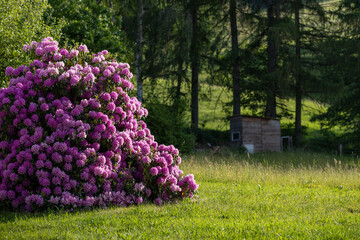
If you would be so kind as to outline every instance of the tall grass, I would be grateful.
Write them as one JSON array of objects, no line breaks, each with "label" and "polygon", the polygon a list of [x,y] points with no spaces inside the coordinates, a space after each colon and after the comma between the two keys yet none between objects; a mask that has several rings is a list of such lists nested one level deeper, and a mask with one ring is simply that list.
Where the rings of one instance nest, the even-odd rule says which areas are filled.
[{"label": "tall grass", "polygon": [[185,166],[185,171],[192,171],[199,181],[209,182],[235,182],[241,184],[275,185],[286,186],[301,186],[309,184],[337,187],[360,187],[360,174],[359,170],[360,166],[360,160],[356,157],[342,157],[321,153],[316,153],[301,151],[296,151],[285,153],[260,153],[252,155],[234,153],[230,150],[224,150],[214,154],[207,152],[202,152],[192,155],[187,156],[187,162]]}]

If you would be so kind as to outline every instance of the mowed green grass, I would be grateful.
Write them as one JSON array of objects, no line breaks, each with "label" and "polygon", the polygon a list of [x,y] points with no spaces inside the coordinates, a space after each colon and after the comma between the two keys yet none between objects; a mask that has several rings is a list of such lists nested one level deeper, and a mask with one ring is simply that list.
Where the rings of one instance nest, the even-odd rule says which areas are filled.
[{"label": "mowed green grass", "polygon": [[359,159],[347,157],[338,158],[330,155],[316,154],[303,152],[255,154],[250,156],[237,154],[225,149],[213,155],[209,152],[202,152],[183,157],[182,169],[187,173],[193,173],[200,186],[197,197],[193,200],[186,200],[176,204],[157,206],[150,204],[125,208],[111,208],[69,213],[65,212],[23,213],[0,212],[0,239],[356,239],[360,238],[360,166]]}]

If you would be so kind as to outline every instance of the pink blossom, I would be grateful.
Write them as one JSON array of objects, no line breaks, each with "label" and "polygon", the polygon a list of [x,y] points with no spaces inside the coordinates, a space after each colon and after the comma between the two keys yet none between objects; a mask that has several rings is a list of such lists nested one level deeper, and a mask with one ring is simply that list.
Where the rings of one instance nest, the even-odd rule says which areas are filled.
[{"label": "pink blossom", "polygon": [[81,102],[81,106],[85,107],[84,108],[88,106],[88,100],[86,99],[82,99]]},{"label": "pink blossom", "polygon": [[160,185],[164,185],[166,181],[166,178],[164,177],[159,177],[157,180],[157,184]]},{"label": "pink blossom", "polygon": [[24,175],[26,172],[26,167],[22,165],[22,167],[21,165],[18,169],[18,173],[22,175]]},{"label": "pink blossom", "polygon": [[39,184],[44,187],[46,187],[50,186],[50,180],[47,178],[40,178],[39,180]]},{"label": "pink blossom", "polygon": [[[92,62],[96,64],[96,63],[100,63],[102,61],[100,57],[94,57],[92,61]],[[96,73],[95,75],[97,75]]]},{"label": "pink blossom", "polygon": [[48,111],[49,110],[49,106],[45,103],[42,103],[40,107],[41,110],[44,111]]},{"label": "pink blossom", "polygon": [[40,169],[44,167],[44,161],[40,160],[36,161],[35,165],[37,169]]},{"label": "pink blossom", "polygon": [[150,174],[154,176],[156,176],[158,173],[158,169],[156,167],[152,167],[150,170]]},{"label": "pink blossom", "polygon": [[58,53],[55,53],[53,56],[54,61],[58,61],[62,59],[62,54]]},{"label": "pink blossom", "polygon": [[177,165],[181,162],[178,150],[173,146],[158,145],[144,121],[138,119],[147,116],[148,112],[135,97],[128,96],[133,84],[130,80],[132,76],[128,64],[108,60],[106,50],[92,56],[89,62],[88,48],[83,44],[76,50],[59,49],[58,43],[51,38],[46,38],[39,43],[33,42],[23,48],[31,52],[30,56],[38,55],[38,59],[14,69],[10,67],[6,68],[6,74],[10,79],[8,88],[0,89],[0,124],[5,140],[0,141],[0,172],[0,204],[20,209],[35,210],[53,205],[72,208],[80,207],[105,206],[114,204],[124,206],[155,200],[156,204],[160,205],[167,201],[175,202],[179,199],[193,196],[198,187],[192,174],[185,177]]},{"label": "pink blossom", "polygon": [[44,165],[46,168],[51,169],[53,165],[52,164],[49,160],[45,162]]},{"label": "pink blossom", "polygon": [[84,191],[86,192],[90,192],[92,188],[92,185],[88,183],[84,183],[83,186]]},{"label": "pink blossom", "polygon": [[44,49],[46,53],[50,53],[58,51],[58,47],[55,45],[46,45]]},{"label": "pink blossom", "polygon": [[85,165],[85,161],[83,160],[78,160],[77,159],[76,164],[78,167],[83,167]]},{"label": "pink blossom", "polygon": [[122,79],[121,79],[120,75],[116,73],[117,74],[114,74],[112,78],[113,78],[114,83],[120,83]]},{"label": "pink blossom", "polygon": [[178,185],[172,184],[170,186],[170,190],[175,193],[176,192],[180,192],[181,190],[181,189]]},{"label": "pink blossom", "polygon": [[31,120],[34,122],[38,122],[39,118],[38,115],[34,114],[33,116],[32,114]]},{"label": "pink blossom", "polygon": [[115,92],[111,92],[110,94],[111,98],[113,98],[115,100],[118,98],[118,94]]},{"label": "pink blossom", "polygon": [[70,51],[70,57],[72,58],[73,57],[77,57],[79,55],[79,51],[74,49]]},{"label": "pink blossom", "polygon": [[144,155],[148,155],[150,152],[150,146],[146,144],[145,144],[141,146],[141,151]]},{"label": "pink blossom", "polygon": [[59,52],[62,56],[67,57],[69,56],[69,53],[66,49],[62,48],[62,50],[61,48]]},{"label": "pink blossom", "polygon": [[112,74],[110,70],[108,69],[106,69],[103,73],[104,76],[106,77],[110,77]]},{"label": "pink blossom", "polygon": [[112,112],[115,110],[116,106],[113,102],[109,102],[111,103],[108,103],[107,107],[107,111],[108,110]]},{"label": "pink blossom", "polygon": [[99,156],[98,158],[98,162],[100,165],[104,165],[106,162],[106,158],[103,156]]},{"label": "pink blossom", "polygon": [[143,183],[135,183],[134,187],[134,191],[139,192],[141,192],[145,190],[145,187]]},{"label": "pink blossom", "polygon": [[169,169],[166,167],[165,167],[161,169],[161,173],[165,176],[168,176],[169,174]]},{"label": "pink blossom", "polygon": [[18,180],[18,175],[15,173],[11,173],[9,176],[10,180],[14,182]]},{"label": "pink blossom", "polygon": [[62,190],[60,186],[58,186],[54,188],[53,193],[56,195],[61,195],[62,194]]},{"label": "pink blossom", "polygon": [[35,53],[37,56],[41,56],[43,53],[43,49],[41,47],[37,47],[35,51]]},{"label": "pink blossom", "polygon": [[63,158],[59,153],[55,152],[53,154],[52,152],[51,158],[54,162],[58,163],[62,162]]},{"label": "pink blossom", "polygon": [[80,77],[76,75],[72,75],[74,76],[71,76],[70,82],[71,86],[77,85],[80,80]]},{"label": "pink blossom", "polygon": [[95,167],[94,170],[94,174],[98,176],[101,176],[103,174],[104,170],[103,168],[99,167]]},{"label": "pink blossom", "polygon": [[80,53],[81,52],[88,53],[89,51],[86,45],[80,45],[79,48]]},{"label": "pink blossom", "polygon": [[141,197],[137,197],[135,201],[136,204],[141,204],[143,202],[143,198]]},{"label": "pink blossom", "polygon": [[172,184],[177,184],[177,178],[174,176],[170,175],[169,177],[168,175],[167,181],[171,183]]},{"label": "pink blossom", "polygon": [[155,204],[158,205],[162,205],[163,201],[162,202],[161,198],[156,198],[155,200]]},{"label": "pink blossom", "polygon": [[100,146],[100,144],[96,142],[92,144],[92,146],[96,151],[99,150]]},{"label": "pink blossom", "polygon": [[42,188],[41,193],[45,195],[46,196],[52,195],[51,194],[51,189],[49,188]]},{"label": "pink blossom", "polygon": [[109,93],[105,93],[102,95],[102,99],[106,101],[110,101],[111,97]]},{"label": "pink blossom", "polygon": [[84,79],[85,82],[92,82],[90,83],[94,82],[95,78],[95,75],[92,73],[90,73],[86,75]]},{"label": "pink blossom", "polygon": [[70,163],[71,163],[73,159],[72,155],[65,155],[64,160],[65,162]]},{"label": "pink blossom", "polygon": [[100,69],[98,67],[94,67],[93,66],[92,71],[94,74],[94,75],[98,75],[100,73]]},{"label": "pink blossom", "polygon": [[23,51],[27,52],[27,50],[28,52],[31,48],[29,44],[25,44],[23,47]]},{"label": "pink blossom", "polygon": [[89,174],[86,172],[82,172],[80,175],[80,177],[81,179],[86,181],[87,179],[88,181]]},{"label": "pink blossom", "polygon": [[9,66],[9,67],[6,68],[5,73],[6,76],[9,76],[13,73],[14,69],[13,68]]},{"label": "pink blossom", "polygon": [[79,116],[81,113],[78,108],[75,108],[69,113],[73,116]]}]

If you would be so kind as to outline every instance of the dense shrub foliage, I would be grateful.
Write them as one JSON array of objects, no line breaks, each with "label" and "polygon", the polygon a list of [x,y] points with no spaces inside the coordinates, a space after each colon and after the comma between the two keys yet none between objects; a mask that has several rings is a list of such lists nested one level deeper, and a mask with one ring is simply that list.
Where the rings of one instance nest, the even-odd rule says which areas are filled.
[{"label": "dense shrub foliage", "polygon": [[142,118],[147,117],[147,111],[136,98],[130,98],[128,93],[134,87],[130,80],[132,76],[128,64],[105,60],[109,53],[105,50],[92,56],[84,44],[75,49],[59,49],[57,42],[50,38],[45,38],[40,43],[34,42],[23,47],[34,60],[27,66],[21,66],[15,69],[8,67],[5,74],[10,78],[9,88],[0,89],[0,206],[24,209],[28,211],[54,206],[66,208],[117,205],[124,206],[146,202],[154,202],[159,205],[165,202],[173,202],[186,197],[192,197],[198,187],[192,175],[184,176],[178,166],[181,162],[178,150],[173,146],[158,145]]},{"label": "dense shrub foliage", "polygon": [[188,153],[194,151],[196,138],[194,134],[192,134],[186,123],[185,114],[185,104],[178,107],[171,105],[163,104],[156,100],[153,100],[146,105],[149,112],[149,115],[147,119],[148,126],[151,130],[153,134],[159,142],[166,144],[172,144],[176,146],[180,151],[184,153]]}]

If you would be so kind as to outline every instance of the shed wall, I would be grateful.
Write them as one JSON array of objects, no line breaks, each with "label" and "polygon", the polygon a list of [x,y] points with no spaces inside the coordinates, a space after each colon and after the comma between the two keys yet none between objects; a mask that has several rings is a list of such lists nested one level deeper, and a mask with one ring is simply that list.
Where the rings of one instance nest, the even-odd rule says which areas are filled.
[{"label": "shed wall", "polygon": [[243,144],[254,144],[254,152],[261,152],[263,151],[262,140],[262,123],[261,118],[249,118],[243,117]]},{"label": "shed wall", "polygon": [[[274,151],[281,152],[281,146],[280,144],[281,140],[280,121],[275,119],[262,118],[258,117],[252,117],[242,116],[242,125],[243,127],[242,132],[243,144],[253,144],[255,152]],[[233,128],[238,124],[230,124],[230,131],[232,132],[238,130]],[[229,122],[237,122],[235,117]]]}]

